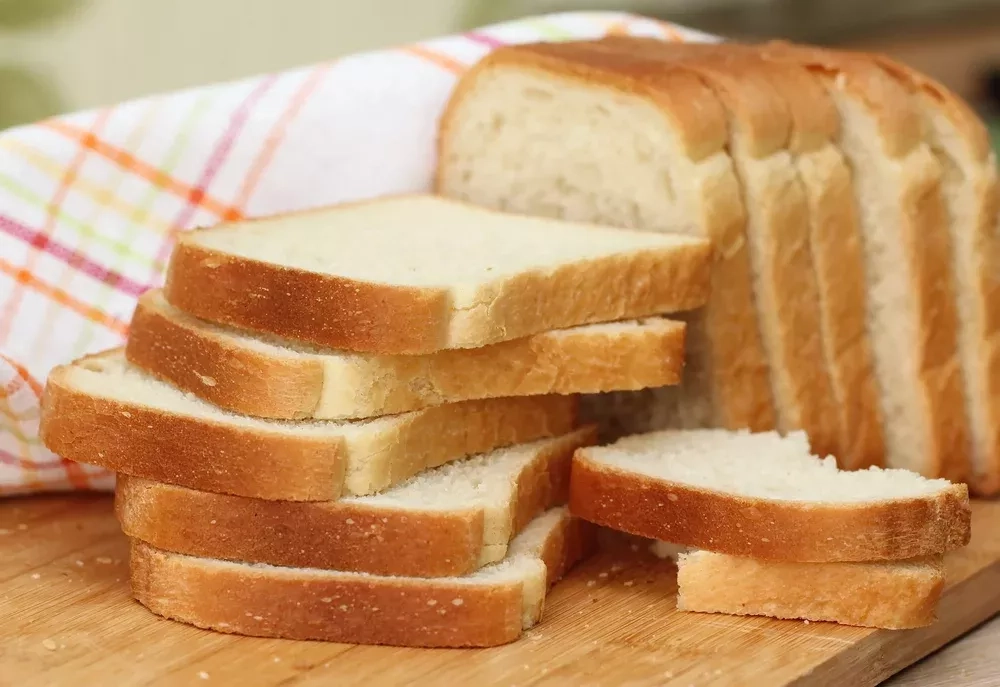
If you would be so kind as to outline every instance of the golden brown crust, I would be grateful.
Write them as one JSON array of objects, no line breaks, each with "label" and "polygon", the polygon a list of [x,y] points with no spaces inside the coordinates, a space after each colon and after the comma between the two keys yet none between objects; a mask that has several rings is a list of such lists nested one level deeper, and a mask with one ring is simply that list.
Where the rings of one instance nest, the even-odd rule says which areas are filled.
[{"label": "golden brown crust", "polygon": [[969,542],[971,517],[966,485],[953,485],[948,491],[923,498],[901,499],[858,505],[815,502],[771,501],[722,493],[618,469],[592,461],[582,449],[574,457],[570,490],[570,507],[574,515],[595,523],[645,537],[726,554],[760,559],[807,562],[896,560],[936,554],[959,548]]},{"label": "golden brown crust", "polygon": [[[154,292],[141,297],[132,321],[126,352],[129,361],[150,373],[223,408],[259,417],[294,419],[309,417],[340,419],[379,416],[469,399],[530,395],[588,393],[678,384],[683,366],[685,324],[661,319],[656,326],[614,331],[575,329],[549,332],[479,348],[448,350],[421,356],[375,356],[360,358],[350,368],[357,380],[345,376],[330,379],[320,355],[281,355],[259,350],[158,302]],[[344,400],[336,406],[320,406],[324,383],[341,385]]]},{"label": "golden brown crust", "polygon": [[460,329],[451,331],[456,312],[448,288],[414,287],[371,283],[317,273],[237,256],[198,245],[198,231],[181,236],[171,258],[163,294],[173,306],[203,319],[327,347],[385,354],[423,354],[454,347],[477,347],[557,328],[689,310],[703,305],[708,297],[712,247],[705,241],[595,258],[585,264],[565,265],[552,270],[527,272],[507,278],[488,302],[462,313]]},{"label": "golden brown crust", "polygon": [[678,566],[678,609],[687,611],[766,616],[779,618],[837,622],[842,624],[890,629],[906,629],[930,625],[935,619],[936,608],[945,584],[944,570],[940,556],[918,562],[898,564],[862,563],[802,563],[770,562],[701,552],[693,555],[681,555]]},{"label": "golden brown crust", "polygon": [[[296,569],[249,566],[167,553],[133,539],[131,558],[131,581],[134,598],[156,614],[207,629],[252,636],[318,640],[364,644],[434,647],[496,646],[519,638],[526,620],[537,622],[538,618],[523,618],[524,589],[519,579],[478,584],[456,584],[452,578],[431,579],[326,573],[319,575]],[[552,571],[565,571],[590,548],[591,527],[575,519],[569,519],[548,538],[544,551],[550,586],[559,576]]]},{"label": "golden brown crust", "polygon": [[[712,296],[705,308],[696,312],[690,322],[689,339],[698,339],[695,349],[705,348],[704,361],[688,361],[704,369],[716,421],[729,428],[773,429],[775,421],[768,369],[754,315],[750,267],[744,230],[746,219],[736,179],[729,174],[730,185],[717,179],[714,187],[704,189],[699,220],[717,252],[712,272]],[[485,58],[462,78],[446,108],[439,131],[438,146],[439,160],[449,160],[450,132],[465,100],[478,81],[495,69],[518,68],[608,88],[620,93],[639,96],[653,103],[668,120],[690,159],[696,162],[725,151],[728,135],[727,115],[721,102],[696,74],[680,70],[664,70],[662,62],[630,51],[609,49],[599,41],[531,44],[498,49]],[[445,192],[444,165],[438,167],[435,185],[438,192]]]},{"label": "golden brown crust", "polygon": [[[345,472],[348,460],[371,461],[374,455],[352,456],[346,435],[301,436],[284,432],[279,422],[272,429],[227,423],[91,395],[75,387],[70,380],[72,366],[61,366],[51,373],[42,402],[41,437],[48,448],[66,459],[102,466],[113,471],[201,490],[264,499],[315,501],[333,500],[345,493],[364,493]],[[375,484],[360,484],[368,489],[380,489],[400,482],[420,471],[465,456],[568,432],[576,423],[576,397],[540,396],[472,401],[440,406],[397,417],[395,425],[379,438],[380,454],[377,458],[388,467]]]},{"label": "golden brown crust", "polygon": [[211,493],[120,475],[116,487],[116,512],[125,534],[159,549],[199,557],[267,564],[402,576],[441,577],[467,574],[479,567],[484,546],[506,546],[507,542],[542,512],[567,500],[570,462],[574,449],[597,441],[594,428],[580,429],[550,444],[518,475],[509,514],[510,525],[501,542],[491,540],[495,533],[484,533],[484,509],[475,501],[449,509],[407,508],[355,500],[318,502],[271,501]]}]

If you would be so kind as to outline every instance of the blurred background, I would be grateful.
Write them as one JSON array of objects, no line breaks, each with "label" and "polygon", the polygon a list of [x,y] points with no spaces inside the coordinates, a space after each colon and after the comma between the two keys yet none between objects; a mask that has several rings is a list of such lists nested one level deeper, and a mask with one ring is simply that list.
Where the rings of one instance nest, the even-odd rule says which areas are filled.
[{"label": "blurred background", "polygon": [[884,51],[936,77],[968,99],[991,123],[995,141],[1000,140],[1000,0],[160,0],[0,0],[0,129],[61,112],[97,106],[148,94],[322,61],[352,52],[406,42],[525,15],[566,10],[623,10],[653,16],[730,37],[749,40],[779,37],[822,44],[856,47]]}]

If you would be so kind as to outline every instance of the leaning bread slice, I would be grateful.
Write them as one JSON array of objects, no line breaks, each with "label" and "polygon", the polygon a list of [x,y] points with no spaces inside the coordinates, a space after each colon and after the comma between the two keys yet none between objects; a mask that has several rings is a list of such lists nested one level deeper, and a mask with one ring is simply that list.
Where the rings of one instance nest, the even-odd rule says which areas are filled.
[{"label": "leaning bread slice", "polygon": [[574,514],[601,525],[642,536],[737,556],[802,562],[894,560],[937,554],[960,547],[969,541],[971,516],[966,485],[927,479],[909,471],[878,469],[839,471],[832,457],[821,459],[810,454],[808,438],[800,431],[784,437],[774,432],[756,434],[718,430],[665,431],[623,438],[611,446],[578,449],[573,462],[570,503]]},{"label": "leaning bread slice", "polygon": [[755,315],[749,250],[745,233],[746,210],[728,146],[728,129],[725,108],[710,88],[691,72],[665,70],[657,60],[605,50],[594,41],[541,43],[505,47],[492,52],[463,76],[442,117],[435,188],[438,193],[502,210],[658,232],[684,234],[710,240],[715,250],[710,299],[705,307],[689,313],[686,369],[681,386],[640,393],[618,393],[592,399],[597,413],[617,430],[635,431],[668,425],[772,429],[776,425],[768,369]]},{"label": "leaning bread slice", "polygon": [[563,436],[497,450],[430,470],[379,494],[324,502],[269,501],[211,493],[120,475],[116,487],[116,511],[125,534],[159,549],[200,557],[388,575],[430,577],[461,575],[504,558],[510,539],[541,512],[566,502],[571,460],[574,449],[595,443],[595,429],[585,428]]},{"label": "leaning bread slice", "polygon": [[158,290],[143,295],[133,316],[126,351],[129,361],[150,373],[223,408],[253,416],[277,418],[355,419],[402,412],[461,400],[560,393],[592,393],[678,384],[683,367],[684,323],[660,318],[626,322],[595,324],[542,333],[481,348],[449,350],[425,355],[387,356],[308,348],[285,341],[263,338],[199,320],[169,305]]},{"label": "leaning bread slice", "polygon": [[135,476],[203,490],[264,499],[295,500],[331,500],[346,494],[367,495],[401,482],[426,469],[473,454],[570,431],[574,427],[576,402],[574,396],[545,396],[469,401],[358,422],[263,420],[229,413],[187,394],[128,365],[120,349],[56,368],[49,378],[43,401],[41,435],[46,446],[60,456]]},{"label": "leaning bread slice", "polygon": [[842,562],[820,563],[768,562],[702,551],[679,554],[677,608],[685,611],[766,616],[785,619],[800,619],[888,629],[907,629],[929,625],[933,622],[945,580],[942,556],[891,562]]},{"label": "leaning bread slice", "polygon": [[563,508],[555,508],[536,518],[511,544],[506,559],[465,576],[427,579],[236,563],[165,552],[133,539],[131,558],[132,589],[136,599],[154,613],[204,628],[244,635],[366,644],[435,647],[493,646],[510,642],[540,621],[547,589],[591,549],[592,531]]},{"label": "leaning bread slice", "polygon": [[505,214],[434,196],[411,195],[393,197],[220,226],[182,235],[168,267],[165,298],[186,312],[208,320],[334,348],[390,354],[419,354],[454,348],[473,348],[558,328],[686,310],[703,305],[708,296],[711,248],[707,241]]}]

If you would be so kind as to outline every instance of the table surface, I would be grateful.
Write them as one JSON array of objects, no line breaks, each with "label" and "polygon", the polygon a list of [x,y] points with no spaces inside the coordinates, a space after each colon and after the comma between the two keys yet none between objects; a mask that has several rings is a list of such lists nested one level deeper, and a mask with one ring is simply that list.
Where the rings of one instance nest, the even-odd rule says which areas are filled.
[{"label": "table surface", "polygon": [[[257,639],[215,634],[154,617],[128,598],[127,544],[111,512],[110,497],[75,495],[0,500],[0,687],[75,684],[129,684],[238,684],[253,685],[372,684],[434,676],[443,684],[453,684],[456,677],[502,684],[558,684],[568,676],[626,675],[633,684],[662,684],[651,677],[671,673],[671,684],[724,684],[711,675],[729,676],[744,686],[837,684],[852,687],[852,679],[870,682],[872,675],[887,675],[886,665],[902,666],[900,655],[910,652],[910,661],[959,632],[1000,609],[1000,528],[1000,504],[974,503],[974,542],[949,563],[949,572],[973,577],[946,592],[937,625],[910,634],[881,632],[834,625],[682,613],[673,608],[674,566],[649,559],[614,566],[602,555],[585,563],[553,592],[544,623],[515,645],[471,653],[442,650],[416,650]],[[882,683],[894,687],[1000,687],[1000,663],[993,658],[1000,641],[1000,616]]]}]

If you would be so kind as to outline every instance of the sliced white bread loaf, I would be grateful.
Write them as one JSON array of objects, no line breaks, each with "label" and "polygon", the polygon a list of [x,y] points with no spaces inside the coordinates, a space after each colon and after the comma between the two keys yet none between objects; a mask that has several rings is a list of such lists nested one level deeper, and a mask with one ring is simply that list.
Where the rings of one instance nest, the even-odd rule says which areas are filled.
[{"label": "sliced white bread loaf", "polygon": [[379,494],[327,502],[270,501],[210,493],[119,474],[116,489],[116,512],[126,535],[160,549],[200,557],[398,576],[436,577],[462,575],[505,557],[509,541],[541,512],[566,502],[572,453],[576,448],[595,443],[595,429],[585,428],[563,436],[497,450],[432,469]]},{"label": "sliced white bread loaf", "polygon": [[784,432],[805,428],[815,449],[824,454],[839,449],[840,430],[828,372],[823,353],[819,297],[810,244],[810,218],[808,196],[796,165],[797,157],[810,157],[809,142],[823,125],[813,108],[800,106],[786,67],[764,61],[751,47],[731,45],[668,43],[655,40],[616,38],[598,42],[602,47],[660,60],[664,70],[680,69],[697,74],[716,94],[728,113],[729,147],[747,211],[746,233],[753,272],[754,297],[777,410],[777,427]]},{"label": "sliced white bread loaf", "polygon": [[894,560],[937,554],[963,546],[969,541],[971,516],[966,486],[941,479],[929,480],[909,471],[873,469],[854,471],[839,471],[833,458],[821,459],[810,454],[808,439],[799,431],[783,437],[774,432],[754,434],[721,430],[668,430],[624,438],[609,446],[578,449],[574,458],[569,501],[574,514],[600,525],[651,538],[737,556],[803,562]]},{"label": "sliced white bread loaf", "polygon": [[265,499],[294,500],[332,500],[344,495],[365,495],[397,484],[428,468],[477,453],[568,432],[575,426],[576,400],[574,396],[544,396],[479,400],[439,406],[409,413],[356,422],[263,420],[229,413],[141,372],[127,363],[120,348],[56,368],[50,375],[42,402],[41,437],[48,448],[64,458],[97,465],[126,474],[202,490]]},{"label": "sliced white bread loaf", "polygon": [[204,319],[334,348],[391,354],[427,353],[452,348],[472,348],[559,328],[681,311],[701,306],[708,298],[711,246],[696,238],[618,231],[606,227],[503,214],[438,197],[414,195],[392,197],[219,226],[182,235],[170,261],[164,292],[170,304]]},{"label": "sliced white bread loaf", "polygon": [[165,552],[133,539],[131,557],[131,582],[135,598],[154,613],[203,628],[244,635],[356,643],[432,647],[495,646],[513,641],[541,619],[547,589],[592,548],[592,530],[561,507],[537,517],[511,542],[506,559],[465,576],[438,578],[393,577],[312,569],[243,564]]},{"label": "sliced white bread loaf", "polygon": [[800,619],[888,629],[906,629],[930,625],[935,619],[936,610],[945,582],[942,556],[894,562],[841,562],[819,563],[768,562],[702,551],[679,554],[677,608],[685,611],[766,616],[785,619]]},{"label": "sliced white bread loaf", "polygon": [[158,290],[141,296],[131,324],[126,350],[128,361],[148,372],[225,409],[260,417],[280,418],[352,419],[378,416],[470,399],[549,394],[591,393],[677,384],[682,376],[685,324],[661,318],[589,325],[547,332],[475,349],[453,349],[425,355],[385,356],[315,348],[250,334],[198,320],[169,305]]},{"label": "sliced white bread loaf", "polygon": [[867,323],[881,399],[888,465],[962,481],[968,476],[969,439],[956,337],[958,323],[951,272],[952,250],[942,198],[942,167],[925,140],[921,113],[910,93],[866,56],[774,42],[760,48],[768,59],[802,65],[822,81],[842,117],[838,143],[850,164],[862,230],[868,303]]},{"label": "sliced white bread loaf", "polygon": [[655,60],[603,49],[594,43],[546,43],[503,48],[491,53],[462,78],[441,122],[436,190],[445,195],[501,210],[707,238],[715,247],[711,297],[706,307],[689,315],[686,371],[680,388],[632,395],[614,394],[594,404],[627,432],[672,421],[684,425],[719,424],[732,427],[773,428],[775,422],[768,371],[755,315],[750,260],[745,232],[746,216],[741,189],[729,155],[726,109],[713,91],[694,73],[664,70]]},{"label": "sliced white bread loaf", "polygon": [[996,159],[987,130],[980,118],[959,97],[937,82],[883,56],[873,55],[872,59],[912,91],[923,115],[928,140],[944,171],[942,186],[952,244],[952,268],[959,318],[958,339],[963,371],[967,413],[973,442],[970,482],[973,492],[991,495],[1000,491],[1000,247],[1000,195]]}]

